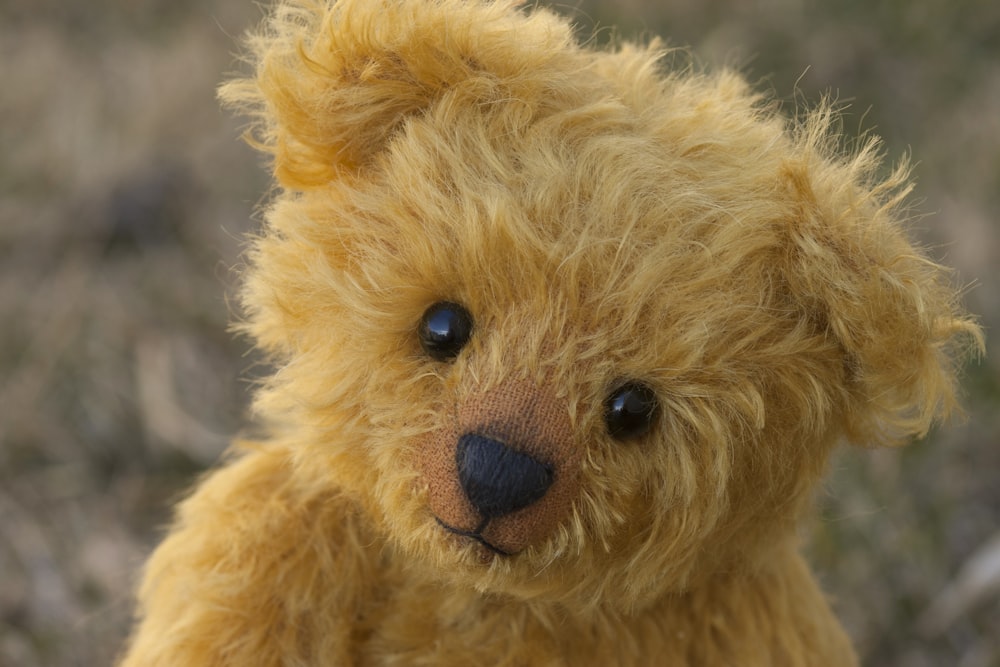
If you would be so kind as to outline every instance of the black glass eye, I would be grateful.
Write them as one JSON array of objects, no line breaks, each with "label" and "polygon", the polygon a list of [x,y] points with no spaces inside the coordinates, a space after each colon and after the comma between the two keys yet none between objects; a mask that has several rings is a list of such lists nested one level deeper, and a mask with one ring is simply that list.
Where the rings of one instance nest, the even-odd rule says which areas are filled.
[{"label": "black glass eye", "polygon": [[473,325],[472,317],[466,308],[453,302],[438,302],[429,307],[423,315],[419,327],[419,335],[421,344],[426,353],[435,360],[443,361],[454,358],[468,342],[471,336]]},{"label": "black glass eye", "polygon": [[658,410],[658,403],[655,393],[647,386],[638,382],[627,382],[616,389],[610,394],[605,403],[605,420],[609,432],[614,438],[622,440],[637,437],[647,432],[652,425]]}]

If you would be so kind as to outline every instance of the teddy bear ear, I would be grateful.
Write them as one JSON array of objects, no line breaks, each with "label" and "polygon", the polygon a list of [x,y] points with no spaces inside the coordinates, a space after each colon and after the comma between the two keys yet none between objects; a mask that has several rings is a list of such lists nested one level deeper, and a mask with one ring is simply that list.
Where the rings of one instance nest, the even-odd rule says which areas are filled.
[{"label": "teddy bear ear", "polygon": [[252,122],[247,138],[251,144],[273,156],[275,176],[282,186],[293,191],[314,187],[364,167],[381,152],[407,119],[424,112],[446,95],[473,87],[481,104],[492,97],[529,100],[544,91],[531,90],[531,73],[546,68],[551,60],[565,56],[574,43],[568,23],[541,9],[528,13],[517,8],[521,0],[280,0],[260,32],[248,38],[249,60],[255,71],[251,77],[230,81],[220,88],[222,103],[250,115]]},{"label": "teddy bear ear", "polygon": [[964,358],[983,347],[982,333],[974,321],[962,312],[948,271],[931,260],[908,240],[898,212],[910,189],[908,166],[902,164],[890,177],[879,180],[875,175],[881,162],[875,139],[849,159],[833,160],[821,156],[831,154],[830,113],[820,113],[802,133],[799,157],[784,163],[784,175],[797,212],[791,224],[787,277],[791,291],[807,319],[842,350],[846,389],[844,404],[848,438],[859,445],[898,444],[913,436],[923,437],[935,421],[948,415],[956,406],[956,374]]}]

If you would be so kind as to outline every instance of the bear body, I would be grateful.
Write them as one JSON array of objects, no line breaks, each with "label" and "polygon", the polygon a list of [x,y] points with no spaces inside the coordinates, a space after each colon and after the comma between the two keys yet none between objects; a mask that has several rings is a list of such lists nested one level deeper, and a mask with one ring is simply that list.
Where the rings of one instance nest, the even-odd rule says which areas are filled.
[{"label": "bear body", "polygon": [[244,327],[277,368],[254,402],[267,436],[235,444],[230,459],[180,505],[174,527],[147,565],[137,626],[123,665],[852,665],[851,645],[798,551],[796,532],[833,447],[841,440],[880,445],[923,433],[954,406],[956,361],[980,339],[976,325],[960,311],[946,274],[908,241],[895,211],[906,192],[905,169],[880,180],[874,144],[842,156],[825,107],[796,122],[783,118],[732,73],[669,72],[658,44],[599,51],[578,45],[565,19],[506,0],[288,0],[277,5],[263,30],[249,40],[255,74],[222,87],[222,98],[254,118],[251,141],[271,155],[278,189],[249,257],[243,292]]}]

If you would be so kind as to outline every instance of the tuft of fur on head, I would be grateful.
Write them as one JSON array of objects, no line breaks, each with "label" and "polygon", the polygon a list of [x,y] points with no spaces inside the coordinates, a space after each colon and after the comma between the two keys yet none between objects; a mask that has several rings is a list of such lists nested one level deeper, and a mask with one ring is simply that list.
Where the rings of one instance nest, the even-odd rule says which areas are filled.
[{"label": "tuft of fur on head", "polygon": [[[276,443],[292,452],[301,484],[348,491],[415,573],[481,590],[556,601],[581,610],[601,603],[631,609],[725,569],[756,568],[779,538],[790,533],[838,438],[874,444],[920,435],[955,406],[955,367],[980,330],[960,310],[947,273],[908,241],[897,210],[908,189],[905,168],[880,181],[875,142],[848,156],[836,152],[835,116],[826,105],[798,121],[785,120],[734,73],[666,72],[658,44],[599,51],[578,47],[567,22],[544,9],[520,10],[509,0],[292,0],[281,3],[249,45],[254,75],[223,86],[221,98],[252,117],[251,141],[273,157],[279,190],[251,253],[243,295],[247,328],[279,368],[255,402]],[[483,559],[478,549],[442,531],[429,510],[420,443],[446,426],[462,404],[511,381],[543,386],[566,405],[579,458],[579,495],[552,535],[511,557]],[[638,379],[658,393],[661,411],[652,431],[635,442],[616,442],[604,425],[604,400],[618,382]],[[454,362],[440,363],[424,355],[415,332],[423,311],[439,300],[462,303],[475,318],[474,336]]]}]

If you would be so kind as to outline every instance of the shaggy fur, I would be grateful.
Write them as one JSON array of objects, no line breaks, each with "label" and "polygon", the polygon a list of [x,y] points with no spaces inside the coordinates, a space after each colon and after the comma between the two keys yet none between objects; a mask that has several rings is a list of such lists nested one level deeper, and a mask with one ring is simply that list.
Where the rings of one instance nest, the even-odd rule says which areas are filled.
[{"label": "shaggy fur", "polygon": [[[881,179],[875,142],[843,156],[828,107],[789,122],[730,72],[667,71],[658,44],[600,51],[578,45],[564,19],[508,0],[285,0],[250,43],[254,75],[223,86],[222,99],[253,117],[252,142],[272,156],[278,189],[250,255],[243,296],[247,330],[278,368],[254,404],[269,435],[234,447],[232,458],[181,504],[173,530],[151,558],[140,593],[140,621],[123,665],[226,665],[852,665],[853,651],[797,550],[795,530],[836,441],[889,445],[923,433],[955,406],[955,364],[981,340],[978,328],[959,310],[947,274],[907,241],[897,210],[908,188],[905,167]],[[472,532],[479,519],[455,479],[455,437],[471,428],[544,443],[522,450],[550,462],[559,485],[548,499],[488,525],[504,554],[441,524]],[[423,351],[416,331],[425,309],[439,301],[460,303],[473,315],[473,337],[454,360],[438,362]],[[661,405],[650,432],[634,440],[614,440],[605,425],[605,399],[625,379],[653,388]]]}]

